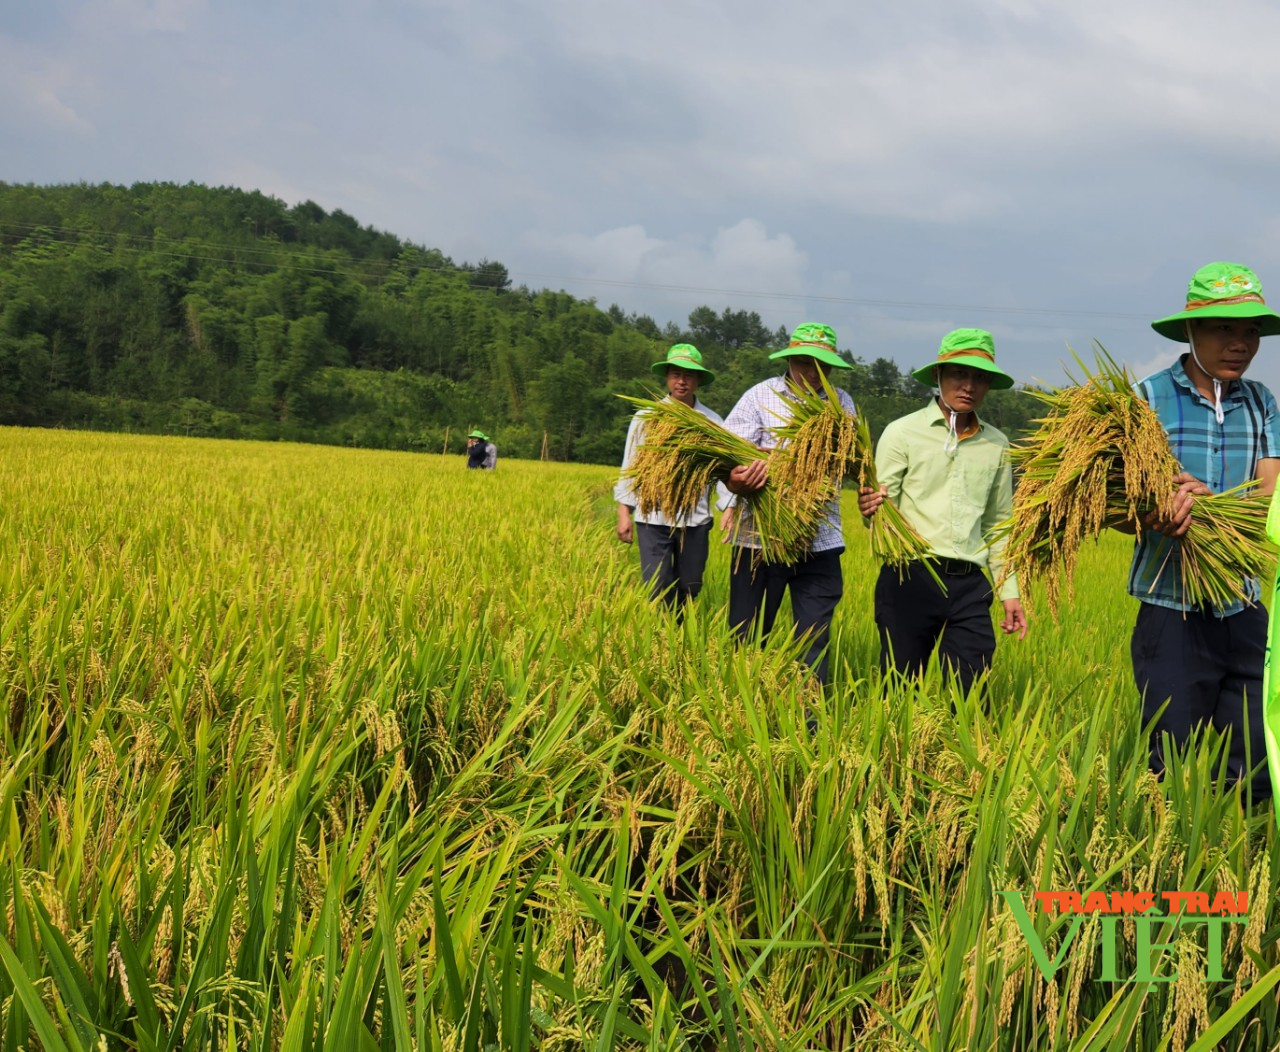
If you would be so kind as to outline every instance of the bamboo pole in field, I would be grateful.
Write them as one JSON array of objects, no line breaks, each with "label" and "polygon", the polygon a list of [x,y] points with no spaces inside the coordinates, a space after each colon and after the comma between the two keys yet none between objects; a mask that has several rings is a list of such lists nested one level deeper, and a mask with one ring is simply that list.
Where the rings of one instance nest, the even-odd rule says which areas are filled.
[{"label": "bamboo pole in field", "polygon": [[548,434],[546,430],[544,430],[541,447],[540,460],[545,462],[548,458]]},{"label": "bamboo pole in field", "polygon": [[450,428],[447,425],[446,428],[442,452],[442,457],[447,455]]}]

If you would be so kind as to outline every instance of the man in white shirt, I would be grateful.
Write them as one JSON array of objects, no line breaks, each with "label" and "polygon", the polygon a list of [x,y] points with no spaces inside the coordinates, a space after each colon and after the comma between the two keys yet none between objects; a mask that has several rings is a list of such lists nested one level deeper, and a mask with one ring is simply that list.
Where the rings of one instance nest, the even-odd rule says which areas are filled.
[{"label": "man in white shirt", "polygon": [[[638,542],[642,576],[650,584],[653,596],[679,608],[699,594],[708,553],[708,541],[712,518],[708,494],[704,493],[691,515],[673,521],[656,508],[643,515],[637,509],[632,480],[623,477],[616,483],[614,494],[617,505],[616,536],[625,543]],[[664,375],[669,398],[682,402],[716,423],[723,424],[722,418],[696,398],[697,390],[714,381],[714,374],[703,366],[700,352],[693,345],[681,343],[671,347],[665,359],[652,365],[653,370]],[[645,411],[634,414],[629,427],[622,466],[625,472],[643,441]]]},{"label": "man in white shirt", "polygon": [[[748,639],[758,625],[762,635],[771,630],[785,590],[790,589],[795,634],[809,639],[805,659],[821,682],[828,682],[829,662],[827,652],[831,619],[844,589],[840,557],[845,550],[838,497],[832,500],[806,555],[788,565],[757,560],[759,541],[754,532],[748,502],[738,501],[742,516],[731,564],[729,620],[741,638]],[[767,453],[778,444],[773,429],[790,418],[790,408],[782,396],[789,391],[824,392],[820,376],[851,365],[837,352],[835,331],[828,325],[807,323],[795,328],[787,347],[769,356],[787,361],[787,372],[747,389],[728,417],[724,426]],[[762,459],[733,469],[725,486],[739,496],[761,489],[767,481],[767,460]],[[841,405],[850,416],[857,414],[848,392],[837,390]]]}]

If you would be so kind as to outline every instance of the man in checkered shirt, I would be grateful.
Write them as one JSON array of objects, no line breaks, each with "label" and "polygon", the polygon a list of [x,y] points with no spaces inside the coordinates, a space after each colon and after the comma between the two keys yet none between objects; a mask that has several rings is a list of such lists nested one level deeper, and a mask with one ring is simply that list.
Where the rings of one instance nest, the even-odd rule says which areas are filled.
[{"label": "man in checkered shirt", "polygon": [[[763,636],[771,630],[785,591],[790,589],[795,635],[808,637],[805,660],[823,684],[829,680],[828,644],[831,619],[844,590],[840,558],[845,548],[838,497],[830,502],[807,555],[790,564],[770,563],[752,557],[760,546],[745,502],[739,502],[741,519],[731,563],[729,621],[742,640],[748,639],[757,628]],[[822,391],[820,376],[851,365],[837,352],[835,331],[829,326],[807,322],[795,329],[786,348],[769,356],[787,361],[786,373],[766,380],[745,391],[725,421],[726,428],[767,452],[778,443],[772,429],[790,416],[790,410],[782,395],[789,390]],[[732,493],[741,495],[761,489],[767,480],[767,460],[761,459],[733,469],[726,485]],[[854,403],[846,391],[838,390],[841,405],[851,416],[856,414]]]},{"label": "man in checkered shirt", "polygon": [[[1175,509],[1168,520],[1149,515],[1135,549],[1128,590],[1141,604],[1131,643],[1135,680],[1143,701],[1143,725],[1169,700],[1152,733],[1149,764],[1155,772],[1163,772],[1162,736],[1167,733],[1174,747],[1181,747],[1198,725],[1209,723],[1230,734],[1227,775],[1235,783],[1257,768],[1250,783],[1255,801],[1272,795],[1265,757],[1262,684],[1268,615],[1261,605],[1191,606],[1182,593],[1180,538],[1186,533],[1195,497],[1258,480],[1257,494],[1270,496],[1280,473],[1280,413],[1269,389],[1242,376],[1259,350],[1260,336],[1280,334],[1280,316],[1265,305],[1260,282],[1252,270],[1235,263],[1212,263],[1198,270],[1190,282],[1185,310],[1151,324],[1161,335],[1189,346],[1175,364],[1138,382],[1137,389],[1163,423],[1173,453],[1183,470],[1172,482],[1178,487]],[[1251,596],[1258,598],[1257,581],[1247,581]]]}]

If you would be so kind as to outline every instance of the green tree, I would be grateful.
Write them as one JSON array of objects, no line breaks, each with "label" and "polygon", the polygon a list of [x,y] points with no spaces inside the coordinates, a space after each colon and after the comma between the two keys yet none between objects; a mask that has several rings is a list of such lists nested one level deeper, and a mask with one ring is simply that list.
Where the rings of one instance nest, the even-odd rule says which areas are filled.
[{"label": "green tree", "polygon": [[472,288],[483,289],[488,289],[501,292],[507,290],[512,283],[506,267],[499,262],[483,259],[471,272],[469,279],[469,284]]}]

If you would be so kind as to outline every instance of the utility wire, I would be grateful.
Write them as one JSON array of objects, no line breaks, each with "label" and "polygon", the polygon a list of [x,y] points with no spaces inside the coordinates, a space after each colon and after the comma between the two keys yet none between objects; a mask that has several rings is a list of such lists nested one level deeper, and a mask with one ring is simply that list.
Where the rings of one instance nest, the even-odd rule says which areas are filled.
[{"label": "utility wire", "polygon": [[[91,229],[15,222],[0,222],[0,232],[9,229],[27,232],[24,240],[41,244],[91,247],[107,253],[112,251],[87,239],[108,239],[116,242],[112,250],[205,262],[276,269],[283,267],[304,272],[362,277],[373,283],[385,279],[396,267],[396,261],[353,260],[340,264],[322,255],[292,248],[284,242],[243,245],[220,244],[186,239],[157,242],[156,237]],[[1003,315],[1124,320],[1145,319],[1144,314],[1035,307],[992,306],[840,296],[766,290],[735,289],[517,271],[505,267],[508,277],[659,292],[736,297],[747,299],[802,302],[902,310],[926,310]],[[419,271],[474,273],[482,266],[421,262],[414,265]],[[184,244],[201,249],[202,253],[177,249]],[[476,286],[475,291],[507,291],[485,286]],[[402,242],[406,246],[424,252],[433,251]],[[65,234],[73,237],[47,236],[42,231],[55,235]]]}]

